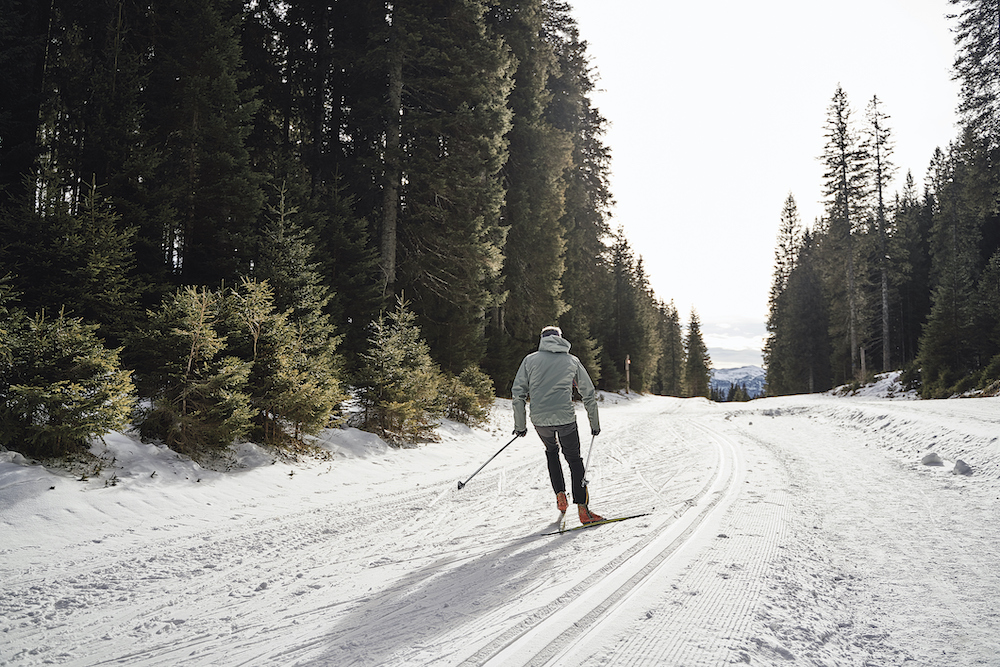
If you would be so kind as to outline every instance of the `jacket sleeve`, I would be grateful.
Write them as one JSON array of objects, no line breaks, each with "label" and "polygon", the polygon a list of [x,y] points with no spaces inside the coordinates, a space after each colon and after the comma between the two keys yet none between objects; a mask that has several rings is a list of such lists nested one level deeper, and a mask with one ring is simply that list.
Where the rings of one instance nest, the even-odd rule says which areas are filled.
[{"label": "jacket sleeve", "polygon": [[512,387],[512,403],[514,415],[514,427],[515,431],[519,431],[526,430],[526,403],[529,395],[528,390],[529,385],[528,372],[526,367],[527,357],[522,362],[516,375]]},{"label": "jacket sleeve", "polygon": [[596,430],[600,430],[600,426],[595,387],[586,369],[581,362],[577,358],[577,367],[576,378],[578,390],[583,400],[584,404],[592,431]]}]

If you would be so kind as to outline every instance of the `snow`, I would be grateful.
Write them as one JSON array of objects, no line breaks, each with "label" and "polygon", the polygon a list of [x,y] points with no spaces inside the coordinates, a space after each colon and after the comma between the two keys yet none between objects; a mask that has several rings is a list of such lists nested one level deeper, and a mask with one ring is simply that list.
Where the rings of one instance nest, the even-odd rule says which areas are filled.
[{"label": "snow", "polygon": [[[560,524],[537,436],[518,439],[459,491],[462,482],[511,438],[510,401],[497,401],[490,425],[478,430],[447,422],[438,429],[439,442],[410,449],[391,448],[373,435],[352,429],[324,431],[321,441],[328,456],[286,462],[253,445],[242,445],[225,468],[209,470],[167,449],[113,432],[91,449],[105,461],[101,471],[86,478],[32,465],[13,452],[0,452],[0,665],[722,665],[1000,665],[999,609],[1000,398],[916,401],[887,379],[880,388],[722,404],[693,399],[604,395],[601,405],[602,434],[594,440],[589,477],[593,510],[609,517],[650,511],[650,516],[560,535],[539,536]],[[932,452],[943,465],[921,463]],[[579,524],[571,510],[565,525]]]}]

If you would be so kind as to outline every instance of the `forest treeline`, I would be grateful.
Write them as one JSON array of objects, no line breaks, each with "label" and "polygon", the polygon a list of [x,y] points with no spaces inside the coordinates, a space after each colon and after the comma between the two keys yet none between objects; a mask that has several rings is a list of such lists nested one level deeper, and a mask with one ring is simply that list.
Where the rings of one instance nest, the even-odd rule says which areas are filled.
[{"label": "forest treeline", "polygon": [[[131,416],[144,434],[188,453],[223,448],[239,437],[288,444],[338,421],[348,396],[359,402],[366,425],[393,439],[413,442],[441,414],[474,420],[494,394],[506,395],[518,364],[545,325],[558,324],[600,388],[646,391],[676,395],[708,395],[709,362],[694,311],[685,336],[676,308],[652,294],[642,265],[622,232],[611,228],[610,151],[602,141],[607,122],[591,103],[595,75],[568,3],[557,0],[414,0],[403,3],[368,0],[0,0],[0,364],[0,445],[38,455],[69,451],[129,412],[127,396],[142,398]],[[70,424],[73,414],[102,414],[89,428]]]},{"label": "forest treeline", "polygon": [[904,382],[919,387],[925,398],[944,397],[972,390],[1000,391],[1000,89],[1000,11],[996,2],[981,0],[949,0],[961,10],[954,16],[956,52],[954,74],[960,85],[958,138],[932,155],[921,192],[908,172],[901,190],[892,194],[886,189],[896,174],[891,118],[883,101],[873,96],[862,119],[857,121],[845,91],[838,87],[828,108],[823,152],[825,215],[809,229],[804,229],[791,193],[781,211],[764,354],[769,395],[823,391],[835,386],[863,381],[872,373],[905,368]]}]

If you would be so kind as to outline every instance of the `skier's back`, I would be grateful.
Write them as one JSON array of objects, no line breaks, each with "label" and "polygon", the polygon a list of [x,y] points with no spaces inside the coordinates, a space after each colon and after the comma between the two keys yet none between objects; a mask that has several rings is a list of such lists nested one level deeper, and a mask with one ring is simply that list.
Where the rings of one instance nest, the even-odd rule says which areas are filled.
[{"label": "skier's back", "polygon": [[563,338],[559,327],[549,326],[542,329],[539,349],[524,358],[516,375],[512,388],[515,435],[524,436],[527,432],[526,406],[530,397],[530,421],[545,445],[548,468],[553,489],[557,497],[557,508],[564,512],[568,506],[564,476],[559,457],[560,448],[570,468],[573,500],[577,504],[581,522],[588,523],[603,520],[588,509],[589,494],[584,483],[585,471],[580,449],[580,440],[572,398],[572,390],[576,387],[583,399],[593,437],[600,433],[598,409],[594,384],[580,360],[570,353],[571,344]]}]

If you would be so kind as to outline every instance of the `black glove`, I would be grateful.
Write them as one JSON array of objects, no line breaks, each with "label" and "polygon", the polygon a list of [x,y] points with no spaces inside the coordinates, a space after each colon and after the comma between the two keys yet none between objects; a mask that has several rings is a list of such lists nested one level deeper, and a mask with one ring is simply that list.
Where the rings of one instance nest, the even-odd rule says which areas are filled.
[{"label": "black glove", "polygon": [[592,436],[596,436],[595,437],[600,434],[600,429],[598,428],[594,428],[596,429],[592,429]]},{"label": "black glove", "polygon": [[512,433],[518,437],[525,437],[527,433],[527,429],[519,430],[515,429]]}]

